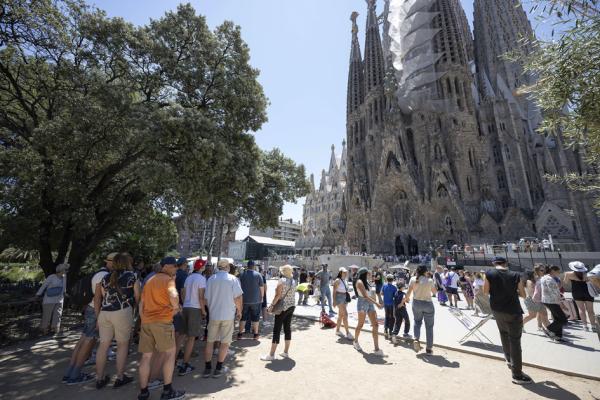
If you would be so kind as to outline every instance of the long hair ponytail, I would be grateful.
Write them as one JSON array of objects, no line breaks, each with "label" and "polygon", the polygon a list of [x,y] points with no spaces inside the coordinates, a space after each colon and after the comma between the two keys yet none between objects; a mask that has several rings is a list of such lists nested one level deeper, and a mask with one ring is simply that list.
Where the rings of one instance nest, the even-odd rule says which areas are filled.
[{"label": "long hair ponytail", "polygon": [[109,281],[109,286],[115,289],[115,290],[119,290],[118,279],[122,272],[128,269],[129,265],[131,261],[129,255],[123,253],[119,253],[114,257],[113,261],[112,270]]}]

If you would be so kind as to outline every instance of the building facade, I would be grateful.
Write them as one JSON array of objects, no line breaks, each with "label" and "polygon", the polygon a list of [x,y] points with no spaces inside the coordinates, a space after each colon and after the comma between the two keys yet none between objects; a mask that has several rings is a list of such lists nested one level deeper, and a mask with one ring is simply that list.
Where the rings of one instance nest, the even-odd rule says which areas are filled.
[{"label": "building facade", "polygon": [[[342,234],[350,250],[380,254],[413,255],[437,245],[514,241],[526,236],[553,236],[555,241],[584,243],[589,250],[600,250],[600,229],[590,198],[543,179],[545,174],[584,173],[586,167],[577,151],[566,148],[560,135],[536,133],[542,114],[530,98],[519,93],[518,87],[535,82],[535,77],[525,75],[521,64],[502,58],[505,53],[516,50],[528,53],[535,44],[535,36],[525,13],[518,0],[474,0],[474,38],[459,0],[386,0],[383,16],[377,17],[376,0],[368,0],[364,56],[358,38],[357,13],[352,14],[352,32],[347,99],[347,164],[344,202],[327,214],[339,214]],[[330,221],[321,217],[311,229],[315,232],[327,231]]]},{"label": "building facade", "polygon": [[[173,218],[177,229],[178,238],[177,243],[177,250],[181,256],[188,257],[197,254],[202,254],[206,255],[210,251],[212,256],[218,257],[219,255],[223,256],[227,249],[230,242],[235,240],[235,233],[238,227],[233,219],[223,220],[222,225],[219,218],[207,219],[203,219],[199,217],[191,217],[183,215]],[[218,240],[221,236],[221,241]]]},{"label": "building facade", "polygon": [[291,241],[295,241],[301,235],[302,227],[301,222],[295,222],[291,219],[284,219],[280,218],[278,222],[278,226],[274,228],[269,228],[262,230],[250,226],[249,230],[249,234],[253,236],[257,236],[266,237],[279,240]]},{"label": "building facade", "polygon": [[296,243],[296,252],[304,256],[314,256],[326,253],[340,252],[345,246],[345,222],[343,218],[345,211],[345,203],[347,172],[347,155],[345,139],[342,143],[342,150],[339,156],[335,153],[335,145],[332,145],[330,163],[327,171],[322,170],[319,187],[315,187],[313,174],[310,178],[311,191],[306,198],[303,210],[303,217],[302,232]]}]

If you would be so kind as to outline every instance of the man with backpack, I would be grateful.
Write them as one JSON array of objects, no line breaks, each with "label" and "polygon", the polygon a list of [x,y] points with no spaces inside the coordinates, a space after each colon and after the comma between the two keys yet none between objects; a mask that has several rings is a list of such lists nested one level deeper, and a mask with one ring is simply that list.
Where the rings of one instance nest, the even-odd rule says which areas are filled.
[{"label": "man with backpack", "polygon": [[445,278],[444,284],[446,291],[450,303],[450,307],[458,307],[458,299],[459,301],[458,292],[458,288],[459,276],[457,272],[456,274],[456,269],[453,267],[448,273]]},{"label": "man with backpack", "polygon": [[[101,301],[101,291],[97,289],[103,279],[112,269],[112,262],[117,253],[110,253],[105,260],[105,266],[92,275],[85,276],[78,281],[74,286],[71,292],[70,300],[72,305],[84,307],[83,313],[84,319],[84,323],[81,337],[74,350],[71,359],[61,382],[71,385],[81,384],[92,381],[96,378],[93,374],[83,373],[82,369],[86,361],[89,357],[95,345],[98,334],[97,327],[97,316],[95,310],[100,308],[99,305]],[[98,307],[95,307],[95,302],[98,302]]]}]

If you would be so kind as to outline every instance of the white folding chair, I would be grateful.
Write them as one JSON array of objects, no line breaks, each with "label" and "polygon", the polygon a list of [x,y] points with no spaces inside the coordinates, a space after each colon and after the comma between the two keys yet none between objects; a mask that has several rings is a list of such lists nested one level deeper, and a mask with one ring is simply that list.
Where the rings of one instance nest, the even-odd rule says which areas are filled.
[{"label": "white folding chair", "polygon": [[[460,345],[467,341],[467,339],[473,336],[477,338],[480,342],[486,345],[493,345],[493,342],[480,330],[486,322],[487,322],[494,317],[490,314],[479,321],[475,322],[464,313],[460,310],[456,308],[449,308],[450,313],[469,331],[459,340]],[[485,343],[484,340],[485,339],[488,343]]]}]

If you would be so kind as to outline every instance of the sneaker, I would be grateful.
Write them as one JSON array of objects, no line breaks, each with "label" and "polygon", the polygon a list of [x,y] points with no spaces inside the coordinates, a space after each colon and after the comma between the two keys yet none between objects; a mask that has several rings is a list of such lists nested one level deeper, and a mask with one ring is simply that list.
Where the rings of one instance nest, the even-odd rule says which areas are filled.
[{"label": "sneaker", "polygon": [[346,339],[349,340],[354,340],[354,338],[352,334],[350,333],[349,332],[346,336]]},{"label": "sneaker", "polygon": [[390,337],[388,332],[386,332],[388,331],[384,332],[384,336],[387,341]]},{"label": "sneaker", "polygon": [[189,364],[186,364],[179,368],[178,375],[180,376],[184,376],[194,371],[195,369],[195,367]]},{"label": "sneaker", "polygon": [[343,338],[345,337],[343,333],[340,331],[336,331],[336,335],[342,338]]},{"label": "sneaker", "polygon": [[360,345],[357,341],[354,341],[353,346],[357,351],[362,352],[362,349]]},{"label": "sneaker", "polygon": [[97,380],[96,381],[96,389],[101,389],[105,387],[110,381],[110,378],[107,374],[103,379]]},{"label": "sneaker", "polygon": [[542,328],[543,332],[548,338],[553,339],[556,337],[554,333],[548,330],[547,328],[543,327]]},{"label": "sneaker", "polygon": [[63,376],[61,382],[62,384],[66,384],[68,382],[69,378],[68,376]]},{"label": "sneaker", "polygon": [[161,400],[177,400],[184,399],[185,397],[185,391],[175,390],[176,389],[171,389],[171,391],[167,392],[163,391],[161,395]]},{"label": "sneaker", "polygon": [[403,338],[408,339],[412,338],[411,334],[407,333],[404,333],[403,336]]},{"label": "sneaker", "polygon": [[391,338],[391,343],[393,344],[397,344],[399,340],[397,335],[393,335]]},{"label": "sneaker", "polygon": [[269,354],[265,355],[264,355],[260,357],[260,360],[265,361],[274,361],[275,359],[275,357]]},{"label": "sneaker", "polygon": [[238,333],[237,335],[237,339],[238,341],[243,339],[243,333]]},{"label": "sneaker", "polygon": [[77,378],[73,379],[69,379],[66,383],[66,385],[74,385],[87,383],[92,381],[95,380],[95,376],[92,374],[85,373],[81,373]]},{"label": "sneaker", "polygon": [[381,357],[387,357],[381,349],[379,349],[375,351],[374,350],[373,355]]},{"label": "sneaker", "polygon": [[216,369],[215,370],[213,373],[213,378],[218,378],[225,374],[226,374],[229,372],[229,368],[225,366],[223,366],[220,370]]},{"label": "sneaker", "polygon": [[139,392],[137,399],[140,400],[149,400],[150,398],[150,394],[148,391],[144,393]]},{"label": "sneaker", "polygon": [[95,354],[93,355],[85,361],[84,366],[86,366],[95,365],[96,361],[96,357]]},{"label": "sneaker", "polygon": [[256,333],[253,335],[253,340],[259,340],[260,336],[260,334]]},{"label": "sneaker", "polygon": [[204,377],[202,378],[209,378],[212,374],[212,369],[210,368],[205,368],[205,369],[202,376]]},{"label": "sneaker", "polygon": [[418,340],[414,340],[413,343],[413,347],[414,351],[418,353],[421,349],[421,346],[419,341]]},{"label": "sneaker", "polygon": [[289,358],[289,353],[283,352],[279,354],[281,357],[286,359]]},{"label": "sneaker", "polygon": [[533,380],[527,375],[523,373],[521,375],[517,377],[513,376],[512,381],[515,384],[523,385],[525,384],[529,384],[533,383]]},{"label": "sneaker", "polygon": [[156,379],[148,383],[147,389],[150,390],[154,390],[159,388],[163,386],[164,384],[164,382],[160,379]]},{"label": "sneaker", "polygon": [[433,350],[431,349],[426,349],[426,354],[431,354],[429,355],[433,354]]},{"label": "sneaker", "polygon": [[570,342],[566,339],[562,337],[558,337],[556,335],[553,339],[554,342],[559,343],[568,343]]},{"label": "sneaker", "polygon": [[117,378],[113,386],[114,389],[121,387],[134,381],[134,378],[123,374],[123,376],[121,379]]}]

